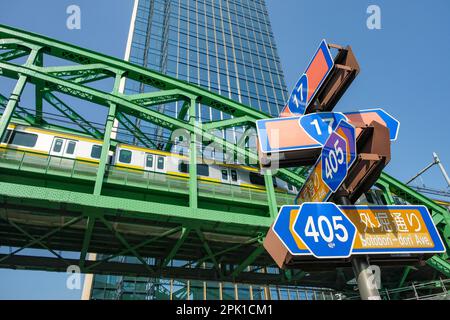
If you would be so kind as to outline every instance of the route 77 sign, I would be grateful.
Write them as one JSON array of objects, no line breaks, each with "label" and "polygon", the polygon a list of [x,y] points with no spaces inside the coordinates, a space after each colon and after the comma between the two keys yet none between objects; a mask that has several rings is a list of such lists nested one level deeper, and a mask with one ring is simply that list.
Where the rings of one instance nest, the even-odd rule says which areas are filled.
[{"label": "route 77 sign", "polygon": [[316,163],[296,199],[297,204],[305,202],[323,202],[328,200],[332,194],[336,192],[346,178],[348,171],[356,159],[356,133],[355,128],[346,121],[342,120],[328,138],[324,145],[321,156]]},{"label": "route 77 sign", "polygon": [[[279,252],[281,248],[292,255],[302,257],[313,256],[320,259],[334,259],[347,258],[352,255],[383,255],[406,254],[430,254],[446,252],[441,238],[426,207],[422,206],[338,206],[332,203],[305,203],[301,205],[286,206],[282,207],[271,229],[275,236],[266,238],[264,246],[279,265],[281,266],[283,254]],[[281,247],[273,243],[275,240],[281,243]]]}]

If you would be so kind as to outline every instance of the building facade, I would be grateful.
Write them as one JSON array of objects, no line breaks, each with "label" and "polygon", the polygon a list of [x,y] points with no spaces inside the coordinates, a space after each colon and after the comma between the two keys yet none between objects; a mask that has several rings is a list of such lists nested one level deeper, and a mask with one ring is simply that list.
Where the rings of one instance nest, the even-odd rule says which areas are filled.
[{"label": "building facade", "polygon": [[[278,115],[287,98],[287,90],[270,23],[265,0],[135,0],[133,13],[125,58],[131,62],[200,86],[271,115]],[[278,299],[292,300],[305,299],[335,299],[334,293],[329,290],[293,287],[259,286],[229,283],[179,280],[180,279],[155,279],[97,275],[86,279],[85,297],[93,299],[212,299],[221,300],[250,299],[255,300]],[[150,125],[137,123],[143,131],[154,138],[158,145],[166,143],[171,133]],[[197,113],[200,121],[206,121],[226,119],[228,115],[199,104]],[[128,81],[122,89],[128,94],[150,92],[154,89]],[[157,107],[171,116],[177,116],[182,106],[179,102]],[[234,128],[220,133],[227,139],[236,142],[243,130]],[[265,272],[278,272],[276,268],[271,268]],[[132,259],[127,256],[116,259]]]}]

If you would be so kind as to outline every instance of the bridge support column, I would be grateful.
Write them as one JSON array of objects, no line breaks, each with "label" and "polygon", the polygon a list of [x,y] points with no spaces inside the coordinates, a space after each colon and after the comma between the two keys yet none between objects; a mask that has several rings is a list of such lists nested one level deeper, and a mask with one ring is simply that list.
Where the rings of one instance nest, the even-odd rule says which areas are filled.
[{"label": "bridge support column", "polygon": [[190,124],[194,126],[194,132],[191,132],[190,137],[190,145],[189,152],[190,156],[189,167],[189,204],[190,208],[194,209],[198,207],[198,197],[197,174],[197,147],[196,143],[198,136],[197,136],[199,129],[196,122],[196,100],[193,96],[190,101],[189,114],[189,118]]},{"label": "bridge support column", "polygon": [[[43,82],[35,83],[35,121],[33,121],[37,124],[41,124],[43,119],[43,93],[44,87]],[[44,66],[43,65],[43,53],[39,52],[36,59],[35,64],[36,65],[40,67]]]},{"label": "bridge support column", "polygon": [[278,210],[273,180],[272,170],[266,170],[264,174],[264,177],[266,189],[268,199],[270,218],[275,219],[277,215],[278,211]]},{"label": "bridge support column", "polygon": [[[28,78],[28,77],[24,75],[20,75],[13,91],[10,97],[6,106],[3,114],[0,120],[0,139],[3,137],[10,122],[12,116],[19,102],[22,93],[25,88]],[[29,66],[33,65],[38,58],[39,54],[40,48],[36,48],[31,51],[29,56],[25,65]]]},{"label": "bridge support column", "polygon": [[105,129],[103,142],[101,156],[94,188],[94,195],[100,195],[102,189],[104,177],[106,171],[106,167],[108,160],[111,142],[111,136],[114,123],[116,115],[116,105],[111,102],[107,118]]}]

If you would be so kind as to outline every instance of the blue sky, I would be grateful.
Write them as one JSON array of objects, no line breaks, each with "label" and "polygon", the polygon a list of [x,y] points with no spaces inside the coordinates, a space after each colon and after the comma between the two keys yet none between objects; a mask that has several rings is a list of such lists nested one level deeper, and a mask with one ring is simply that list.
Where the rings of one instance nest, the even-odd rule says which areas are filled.
[{"label": "blue sky", "polygon": [[[446,0],[419,1],[415,0],[375,0],[371,1],[359,0],[336,1],[332,0],[266,0],[288,88],[292,88],[323,37],[332,43],[352,46],[361,66],[361,73],[337,106],[336,111],[350,111],[378,107],[382,107],[401,121],[399,140],[392,145],[392,160],[386,171],[404,182],[432,161],[432,152],[437,152],[446,167],[450,170],[450,129],[447,122],[450,117],[450,54],[450,2]],[[0,2],[0,23],[39,33],[117,57],[123,58],[132,7],[132,0],[57,0],[44,0],[38,1],[17,0]],[[0,270],[0,298],[33,298],[78,299],[82,291],[65,289],[66,275],[43,272]],[[66,25],[66,7],[74,3],[81,7],[82,21],[81,30],[67,30]],[[370,30],[366,27],[367,7],[371,4],[377,4],[381,9],[382,30]],[[424,176],[423,181],[427,186],[442,189],[447,186],[436,167]]]}]

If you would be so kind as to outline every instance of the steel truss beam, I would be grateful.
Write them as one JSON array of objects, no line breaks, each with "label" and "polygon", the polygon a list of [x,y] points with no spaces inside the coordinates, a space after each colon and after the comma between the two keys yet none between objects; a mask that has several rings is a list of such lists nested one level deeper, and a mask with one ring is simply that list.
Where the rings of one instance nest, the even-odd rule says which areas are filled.
[{"label": "steel truss beam", "polygon": [[[176,269],[176,278],[185,273],[188,268],[172,269],[167,264],[189,245],[188,239],[195,230],[206,254],[187,264],[201,266],[207,261],[213,262],[214,270],[202,270],[204,279],[211,279],[218,275],[223,279],[248,282],[260,273],[243,271],[265,254],[260,243],[251,242],[253,250],[238,263],[230,274],[222,268],[222,257],[236,249],[250,245],[246,241],[214,252],[204,234],[220,224],[243,233],[249,229],[264,233],[273,221],[277,207],[271,172],[266,173],[265,180],[269,205],[265,216],[233,212],[230,207],[206,208],[199,206],[196,166],[196,139],[199,135],[235,154],[244,156],[257,163],[257,155],[212,134],[211,130],[243,126],[254,127],[256,120],[269,117],[263,113],[199,87],[127,62],[21,30],[0,25],[0,48],[7,50],[0,55],[0,75],[17,80],[16,87],[5,104],[5,110],[0,120],[0,136],[5,132],[13,114],[24,113],[28,122],[31,114],[23,112],[18,103],[26,84],[30,83],[36,85],[36,113],[33,123],[43,125],[41,99],[48,100],[89,135],[103,140],[102,153],[93,192],[71,191],[2,181],[0,185],[0,196],[5,199],[20,200],[24,204],[43,203],[49,207],[59,204],[73,208],[83,208],[83,217],[87,218],[86,229],[80,247],[80,259],[73,263],[79,264],[83,270],[100,273],[171,274]],[[149,147],[155,147],[154,143],[141,130],[129,124],[128,114],[168,130],[185,129],[190,135],[190,167],[189,192],[189,206],[158,203],[103,195],[107,156],[112,144],[111,139],[113,123],[116,119],[127,129],[132,131],[140,142]],[[148,264],[138,250],[160,239],[152,238],[138,244],[131,244],[121,233],[116,231],[106,216],[137,218],[155,221],[169,221],[180,224],[166,234],[181,230],[181,234],[162,260],[159,271]],[[450,242],[450,219],[448,211],[384,173],[378,182],[388,200],[393,203],[393,193],[412,203],[425,204],[431,211],[435,222],[448,247]],[[103,106],[109,110],[103,135],[70,107],[55,96],[56,91]],[[85,260],[92,245],[93,236],[98,225],[105,225],[125,249],[97,262]],[[199,103],[230,115],[231,119],[197,125],[195,109]],[[47,258],[31,258],[27,260],[15,255],[5,255],[0,258],[0,265],[9,267],[24,266],[42,269]],[[122,94],[118,92],[119,83],[127,80],[136,81],[141,85],[154,87],[157,91],[135,95]],[[306,169],[290,170],[283,169],[272,173],[296,187],[303,186]],[[183,100],[185,102],[177,117],[172,117],[149,107]],[[130,253],[140,261],[142,265],[124,266],[108,261],[112,258]],[[445,274],[448,269],[448,256],[442,255],[430,259],[428,263]],[[74,65],[46,67],[43,60],[44,54],[74,63]],[[31,241],[23,248],[35,246],[55,250],[44,243],[42,238],[34,235],[20,227]],[[96,89],[87,85],[110,78],[115,80],[111,91]],[[289,280],[280,280],[280,275],[272,276],[279,281],[302,279],[305,275],[300,271],[284,276]],[[64,264],[51,260],[52,270],[60,270]],[[13,60],[29,55],[25,65],[16,64]],[[173,145],[170,141],[165,147],[169,151]],[[46,233],[46,237],[58,231],[53,230]],[[266,263],[258,268],[270,265]]]}]

